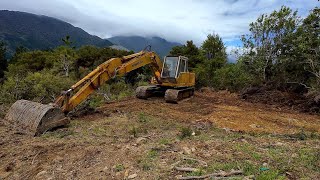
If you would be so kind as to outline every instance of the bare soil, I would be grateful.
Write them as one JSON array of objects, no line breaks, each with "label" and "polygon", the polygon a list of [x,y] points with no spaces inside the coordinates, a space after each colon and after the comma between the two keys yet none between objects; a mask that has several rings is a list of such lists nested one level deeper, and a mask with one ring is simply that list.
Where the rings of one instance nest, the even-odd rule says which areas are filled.
[{"label": "bare soil", "polygon": [[[69,127],[61,128],[38,137],[31,138],[25,135],[16,134],[7,126],[0,122],[0,179],[122,179],[172,179],[183,176],[198,175],[222,171],[243,170],[245,174],[237,177],[241,179],[252,174],[256,179],[273,179],[280,178],[295,179],[299,178],[320,179],[320,116],[298,112],[287,107],[246,102],[235,94],[224,91],[217,92],[205,91],[196,93],[194,97],[177,104],[168,104],[161,98],[154,98],[147,100],[142,100],[130,97],[120,101],[108,103],[98,108],[98,112],[73,119]],[[187,173],[174,170],[172,166],[200,168],[200,172]],[[186,157],[198,159],[206,162],[209,166],[205,167],[195,161],[187,161],[182,159]]]}]

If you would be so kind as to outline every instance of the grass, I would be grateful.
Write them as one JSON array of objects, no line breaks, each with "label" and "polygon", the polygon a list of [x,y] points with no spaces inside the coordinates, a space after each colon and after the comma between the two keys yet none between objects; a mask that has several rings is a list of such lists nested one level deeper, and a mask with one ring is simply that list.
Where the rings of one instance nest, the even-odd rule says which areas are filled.
[{"label": "grass", "polygon": [[192,136],[193,130],[191,128],[187,127],[182,127],[180,130],[179,138],[182,139],[188,138]]},{"label": "grass", "polygon": [[123,171],[125,168],[123,164],[118,164],[114,166],[114,170],[117,172]]},{"label": "grass", "polygon": [[[243,170],[245,176],[254,175],[256,179],[285,179],[287,171],[292,174],[297,178],[314,179],[320,175],[320,151],[316,144],[319,144],[318,134],[314,132],[300,132],[293,136],[296,138],[287,139],[287,135],[279,136],[267,134],[249,134],[241,132],[230,132],[214,127],[202,130],[193,137],[194,128],[187,123],[174,121],[169,119],[159,119],[145,112],[141,111],[114,117],[112,116],[96,122],[85,123],[84,121],[72,121],[68,131],[56,131],[47,133],[42,137],[47,138],[66,139],[66,137],[76,138],[79,142],[84,141],[92,141],[93,138],[98,142],[105,142],[107,138],[111,138],[110,143],[117,144],[122,142],[131,145],[135,143],[137,137],[145,136],[150,137],[145,143],[135,146],[138,150],[134,152],[135,167],[139,169],[141,173],[145,175],[156,174],[164,179],[172,178],[173,174],[181,174],[185,176],[197,176],[222,171]],[[189,173],[178,172],[169,169],[169,165],[178,161],[185,156],[203,160],[208,163],[208,167],[204,167],[196,161],[190,160],[185,160],[180,162],[178,166],[199,168],[200,171]],[[182,147],[195,147],[196,151],[189,155],[183,154]],[[113,167],[115,172],[123,171],[125,165],[119,164]],[[208,156],[203,156],[207,153],[212,153]],[[163,162],[167,163],[162,167]],[[120,144],[119,148],[125,144]]]}]

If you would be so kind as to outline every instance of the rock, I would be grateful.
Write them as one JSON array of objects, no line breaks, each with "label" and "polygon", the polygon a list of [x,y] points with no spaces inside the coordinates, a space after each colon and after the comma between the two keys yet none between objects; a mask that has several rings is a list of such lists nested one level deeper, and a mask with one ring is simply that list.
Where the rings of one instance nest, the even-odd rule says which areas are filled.
[{"label": "rock", "polygon": [[279,146],[283,146],[283,143],[279,142],[278,142],[274,145]]},{"label": "rock", "polygon": [[224,131],[228,133],[232,130],[228,128],[223,128],[221,129],[226,130]]},{"label": "rock", "polygon": [[147,139],[143,137],[139,137],[138,139],[137,137],[136,144],[141,144],[147,140]]},{"label": "rock", "polygon": [[42,177],[48,172],[46,171],[41,171],[35,176],[38,178]]},{"label": "rock", "polygon": [[129,170],[126,170],[124,174],[124,179],[126,179],[129,175]]},{"label": "rock", "polygon": [[290,156],[293,158],[299,157],[298,156],[298,154],[296,153],[294,153]]},{"label": "rock", "polygon": [[128,179],[133,179],[137,177],[137,174],[132,174],[128,176]]},{"label": "rock", "polygon": [[252,127],[250,128],[261,128],[261,126],[260,125],[252,124],[248,126]]},{"label": "rock", "polygon": [[196,150],[193,146],[191,149],[191,152],[195,152]]},{"label": "rock", "polygon": [[176,179],[182,178],[184,176],[180,175],[176,175],[176,177],[175,175]]},{"label": "rock", "polygon": [[101,170],[106,173],[109,172],[109,168],[106,166]]},{"label": "rock", "polygon": [[267,163],[263,163],[263,166],[266,167],[269,165]]},{"label": "rock", "polygon": [[247,143],[249,142],[245,139],[241,139],[242,142]]},{"label": "rock", "polygon": [[191,152],[190,148],[186,147],[184,147],[182,148],[185,154],[191,154]]}]

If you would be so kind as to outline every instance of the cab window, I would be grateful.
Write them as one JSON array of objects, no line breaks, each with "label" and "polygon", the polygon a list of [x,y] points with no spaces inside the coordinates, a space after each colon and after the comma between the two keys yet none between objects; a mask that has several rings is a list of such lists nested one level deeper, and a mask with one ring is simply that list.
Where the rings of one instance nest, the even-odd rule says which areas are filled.
[{"label": "cab window", "polygon": [[166,57],[163,67],[162,77],[168,77],[175,78],[176,74],[177,64],[178,66],[179,57]]}]

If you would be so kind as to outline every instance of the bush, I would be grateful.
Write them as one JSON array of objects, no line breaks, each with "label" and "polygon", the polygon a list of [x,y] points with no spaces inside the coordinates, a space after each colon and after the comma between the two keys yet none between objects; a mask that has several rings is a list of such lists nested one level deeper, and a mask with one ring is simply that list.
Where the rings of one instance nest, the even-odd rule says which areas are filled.
[{"label": "bush", "polygon": [[191,128],[187,127],[182,127],[180,130],[179,138],[182,139],[188,138],[191,137],[193,132]]},{"label": "bush", "polygon": [[253,78],[246,72],[237,64],[229,64],[219,69],[214,72],[213,81],[213,87],[220,90],[226,89],[230,91],[238,91],[249,85],[253,83]]},{"label": "bush", "polygon": [[41,102],[46,103],[53,102],[56,97],[60,94],[62,90],[68,89],[74,83],[71,79],[52,74],[49,70],[39,71],[41,72],[27,73],[26,77],[12,76],[8,77],[2,86],[1,93],[0,102],[11,103],[19,99],[23,99]]}]

